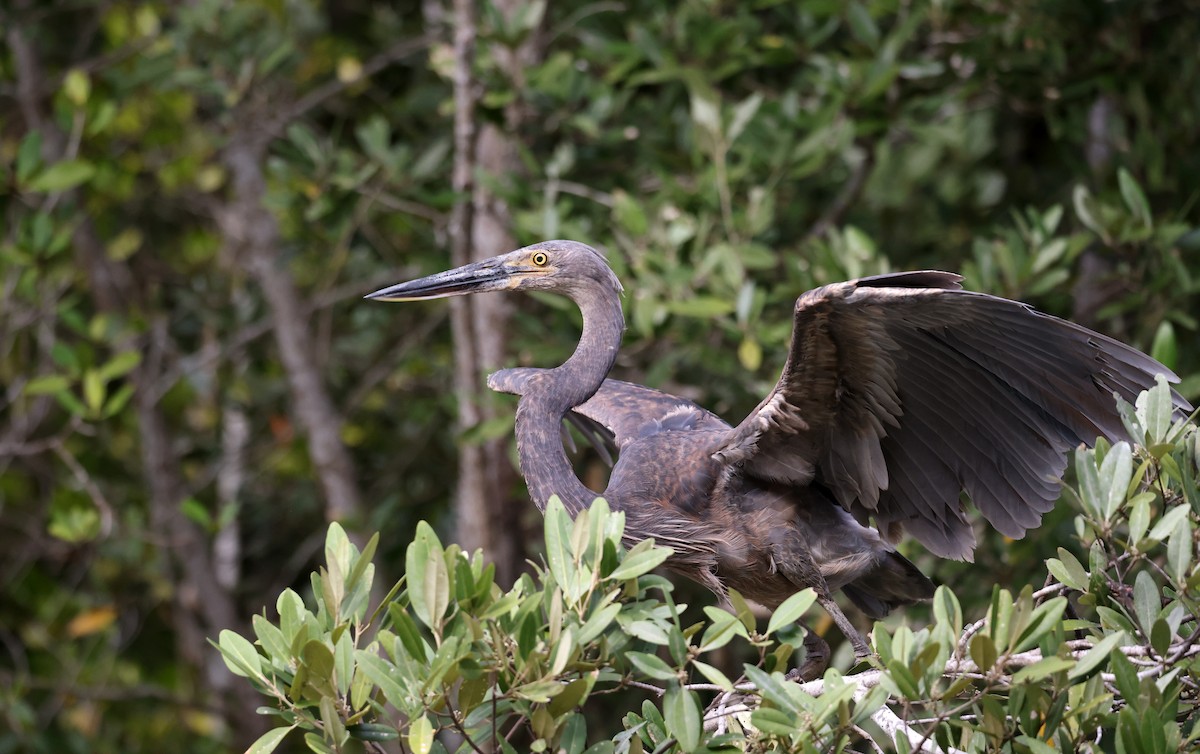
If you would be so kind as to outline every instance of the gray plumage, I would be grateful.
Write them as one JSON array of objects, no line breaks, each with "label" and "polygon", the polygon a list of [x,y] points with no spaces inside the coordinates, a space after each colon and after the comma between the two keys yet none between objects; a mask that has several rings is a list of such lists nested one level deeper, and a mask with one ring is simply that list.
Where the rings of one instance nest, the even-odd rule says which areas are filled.
[{"label": "gray plumage", "polygon": [[[964,491],[997,530],[1016,538],[1037,525],[1058,496],[1068,449],[1102,436],[1115,440],[1125,435],[1112,395],[1131,400],[1160,374],[1178,379],[1158,362],[1106,336],[1002,298],[961,290],[957,274],[929,271],[888,274],[824,286],[803,294],[796,302],[790,352],[776,387],[737,427],[689,401],[634,384],[607,379],[624,329],[619,284],[601,255],[581,243],[553,241],[370,294],[381,300],[410,300],[495,290],[543,289],[571,297],[583,311],[584,331],[574,354],[557,369],[502,369],[488,379],[491,388],[521,396],[516,416],[521,469],[539,509],[556,493],[574,514],[596,497],[574,475],[559,434],[564,417],[579,425],[594,442],[619,453],[604,498],[626,514],[630,539],[653,538],[677,550],[668,564],[719,593],[732,587],[772,609],[800,588],[811,586],[861,653],[866,647],[828,596],[841,588],[869,616],[880,617],[892,608],[932,596],[932,584],[892,548],[905,530],[938,556],[969,559],[976,543],[960,499]],[[1190,408],[1181,395],[1173,394],[1178,411]]]}]

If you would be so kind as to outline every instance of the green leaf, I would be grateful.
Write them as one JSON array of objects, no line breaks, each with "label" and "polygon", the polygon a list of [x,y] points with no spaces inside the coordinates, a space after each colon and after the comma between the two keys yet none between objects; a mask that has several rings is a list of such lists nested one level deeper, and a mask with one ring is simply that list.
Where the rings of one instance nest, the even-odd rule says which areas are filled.
[{"label": "green leaf", "polygon": [[515,688],[512,693],[520,698],[537,703],[547,703],[554,697],[560,694],[564,689],[563,685],[557,680],[539,680]]},{"label": "green leaf", "polygon": [[1121,167],[1118,171],[1118,182],[1121,195],[1127,207],[1142,224],[1148,228],[1152,226],[1152,218],[1150,208],[1145,195],[1137,182],[1125,168]]},{"label": "green leaf", "polygon": [[1180,522],[1187,519],[1191,509],[1188,504],[1184,503],[1173,507],[1160,518],[1150,530],[1149,538],[1159,541],[1164,540],[1178,529]]},{"label": "green leaf", "polygon": [[268,657],[274,662],[286,666],[291,658],[290,646],[281,630],[261,615],[255,614],[252,618],[252,626],[260,644],[267,653]]},{"label": "green leaf", "polygon": [[808,587],[786,599],[772,614],[769,620],[766,632],[768,636],[781,628],[792,625],[810,608],[816,598],[814,590]]},{"label": "green leaf", "polygon": [[1132,477],[1132,452],[1129,444],[1123,441],[1115,444],[1106,455],[1099,469],[1099,483],[1104,499],[1104,516],[1108,521],[1119,510],[1126,499],[1129,484]]},{"label": "green leaf", "polygon": [[963,620],[961,607],[956,596],[952,590],[942,585],[936,589],[933,601],[934,614],[936,623],[947,628],[952,636],[956,637],[961,633]]},{"label": "green leaf", "polygon": [[1060,547],[1058,551],[1059,559],[1047,559],[1047,567],[1051,574],[1061,583],[1078,591],[1086,591],[1089,583],[1089,575],[1072,553]]},{"label": "green leaf", "polygon": [[574,563],[569,546],[571,535],[571,519],[557,495],[552,495],[547,504],[544,514],[544,531],[547,562],[551,572],[558,584],[565,586],[571,583],[574,570]]},{"label": "green leaf", "polygon": [[757,731],[777,736],[788,737],[795,733],[799,727],[796,717],[778,709],[772,708],[757,708],[751,714],[751,724]]},{"label": "green leaf", "polygon": [[322,696],[319,705],[320,718],[324,727],[324,733],[326,740],[339,746],[345,741],[347,734],[342,720],[338,712],[336,702],[332,696]]},{"label": "green leaf", "polygon": [[607,578],[614,580],[624,580],[638,577],[652,570],[663,563],[674,552],[669,548],[656,546],[653,539],[647,539],[639,542],[627,554],[622,562]]},{"label": "green leaf", "polygon": [[1090,193],[1084,185],[1078,183],[1072,192],[1073,205],[1077,216],[1083,225],[1101,238],[1107,245],[1112,242],[1106,230],[1096,218],[1092,207],[1093,201]]},{"label": "green leaf", "polygon": [[727,300],[709,296],[697,296],[686,300],[673,301],[668,304],[668,309],[671,313],[682,316],[706,319],[720,317],[731,313],[734,309],[734,305]]},{"label": "green leaf", "polygon": [[1081,499],[1087,509],[1098,518],[1104,518],[1104,506],[1101,499],[1099,475],[1095,460],[1095,451],[1083,448],[1079,448],[1076,452],[1076,472],[1079,482]]},{"label": "green leaf", "polygon": [[617,189],[612,194],[614,219],[620,227],[626,230],[631,236],[640,237],[646,234],[649,228],[649,221],[639,201],[631,196],[628,192]]},{"label": "green leaf", "polygon": [[335,643],[334,652],[334,677],[338,691],[343,697],[348,693],[354,672],[353,658],[354,642],[349,631],[344,631]]},{"label": "green leaf", "polygon": [[356,664],[368,678],[379,687],[387,700],[395,706],[401,709],[405,708],[404,702],[408,695],[405,690],[400,674],[396,672],[396,668],[375,653],[360,649],[355,651]]},{"label": "green leaf", "polygon": [[315,754],[336,754],[333,748],[329,746],[319,734],[311,732],[305,734],[304,739],[306,746]]},{"label": "green leaf", "polygon": [[334,673],[335,663],[332,650],[321,640],[313,639],[305,643],[301,653],[301,657],[304,665],[308,669],[309,682],[324,693],[332,694],[335,687],[334,680]]},{"label": "green leaf", "polygon": [[21,141],[17,154],[16,165],[16,177],[18,185],[24,185],[34,171],[41,163],[41,153],[42,139],[39,131],[30,131]]},{"label": "green leaf", "polygon": [[1165,656],[1170,646],[1173,636],[1173,632],[1165,619],[1157,618],[1152,624],[1149,634],[1151,646],[1158,655]]},{"label": "green leaf", "polygon": [[283,740],[296,726],[284,728],[276,728],[269,731],[260,737],[246,750],[245,754],[269,754],[274,751]]},{"label": "green leaf", "polygon": [[99,368],[97,372],[100,378],[106,382],[125,375],[138,366],[141,361],[141,355],[136,351],[125,351],[116,355]]},{"label": "green leaf", "polygon": [[441,632],[441,622],[449,603],[449,577],[444,558],[444,551],[440,542],[433,530],[424,520],[417,524],[416,536],[406,551],[406,574],[408,578],[408,593],[414,611],[425,624],[437,633]]},{"label": "green leaf", "polygon": [[1027,735],[1020,735],[1015,739],[1020,743],[1027,747],[1032,754],[1060,754],[1059,750],[1043,741],[1037,738]]},{"label": "green leaf", "polygon": [[1151,356],[1169,369],[1176,369],[1178,352],[1177,341],[1173,325],[1169,320],[1164,320],[1158,325],[1151,350]]},{"label": "green leaf", "polygon": [[97,370],[89,369],[83,374],[83,391],[85,403],[88,409],[93,412],[98,412],[102,406],[105,398],[106,390],[104,382],[101,379]]},{"label": "green leaf", "polygon": [[[114,393],[109,396],[104,406],[102,414],[102,418],[108,419],[120,412],[128,403],[134,392],[134,387],[132,383],[128,383],[123,385]],[[226,506],[235,510],[237,506]]]},{"label": "green leaf", "polygon": [[663,716],[667,726],[668,733],[675,738],[684,752],[694,751],[699,745],[701,737],[701,716],[699,706],[693,692],[682,688],[677,684],[673,684],[667,688],[663,704]]},{"label": "green leaf", "polygon": [[76,159],[57,163],[49,167],[31,181],[28,187],[31,191],[43,193],[55,193],[65,191],[76,187],[90,180],[95,175],[95,167],[88,161],[81,159]]},{"label": "green leaf", "polygon": [[593,613],[586,621],[580,630],[578,640],[581,645],[586,645],[596,638],[608,628],[621,610],[621,604],[607,604]]},{"label": "green leaf", "polygon": [[1049,656],[1019,670],[1013,677],[1013,683],[1037,682],[1055,673],[1072,668],[1076,664],[1073,659],[1054,656]]},{"label": "green leaf", "polygon": [[388,725],[376,723],[365,723],[347,726],[347,731],[350,736],[359,740],[379,742],[399,739],[400,733],[393,727]]},{"label": "green leaf", "polygon": [[1193,551],[1193,543],[1191,523],[1187,516],[1182,516],[1176,526],[1170,538],[1167,555],[1171,575],[1177,584],[1186,583],[1192,563]]},{"label": "green leaf", "polygon": [[702,652],[710,651],[725,645],[736,635],[746,636],[744,627],[737,617],[721,609],[711,606],[706,606],[704,610],[711,622],[702,635],[700,646]]},{"label": "green leaf", "polygon": [[753,611],[742,595],[735,589],[728,589],[728,598],[738,619],[746,629],[747,635],[756,630],[756,618]]},{"label": "green leaf", "polygon": [[432,747],[434,730],[432,724],[425,715],[420,715],[411,721],[407,737],[409,747],[414,754],[429,754]]},{"label": "green leaf", "polygon": [[1135,613],[1144,632],[1148,636],[1161,608],[1158,587],[1153,578],[1147,571],[1143,570],[1136,575],[1133,593]]},{"label": "green leaf", "polygon": [[719,686],[726,691],[733,691],[733,684],[725,674],[713,666],[698,660],[692,660],[692,665],[710,682]]},{"label": "green leaf", "polygon": [[591,678],[579,678],[565,685],[562,691],[550,701],[547,707],[552,716],[557,717],[566,713],[583,703],[591,689],[593,682]]},{"label": "green leaf", "polygon": [[288,588],[281,593],[276,605],[280,618],[280,628],[286,641],[290,647],[300,629],[304,624],[303,616],[305,611],[303,601],[292,589]]},{"label": "green leaf", "polygon": [[982,672],[986,672],[993,667],[998,659],[998,655],[995,644],[990,636],[983,633],[978,633],[972,639],[969,646],[969,653],[977,668]]},{"label": "green leaf", "polygon": [[220,631],[218,645],[225,662],[230,671],[237,675],[244,677],[256,677],[261,676],[261,657],[250,642],[239,634],[229,629]]},{"label": "green leaf", "polygon": [[1129,511],[1129,542],[1135,544],[1141,541],[1146,532],[1150,519],[1150,504],[1154,499],[1154,495],[1150,493],[1143,493],[1128,501],[1127,507]]},{"label": "green leaf", "polygon": [[628,623],[624,626],[625,630],[630,634],[638,638],[656,645],[667,646],[670,641],[668,634],[658,623],[648,620],[636,620]]},{"label": "green leaf", "polygon": [[1149,437],[1148,445],[1152,445],[1162,442],[1167,436],[1172,424],[1173,403],[1169,385],[1163,374],[1155,375],[1156,385],[1138,396],[1135,403],[1138,416]]},{"label": "green leaf", "polygon": [[26,383],[24,389],[25,394],[30,395],[44,395],[53,394],[63,390],[67,390],[70,386],[70,382],[67,377],[60,375],[44,375],[33,379]]},{"label": "green leaf", "polygon": [[678,677],[676,671],[660,658],[650,654],[639,652],[629,652],[624,655],[636,668],[646,675],[657,680],[677,680]]},{"label": "green leaf", "polygon": [[188,497],[180,503],[180,511],[190,520],[204,528],[211,528],[212,522],[212,518],[206,506],[202,503],[193,497]]},{"label": "green leaf", "polygon": [[308,160],[315,164],[321,164],[323,160],[323,151],[311,129],[302,123],[294,122],[287,129],[287,136],[294,145],[298,147]]},{"label": "green leaf", "polygon": [[1098,642],[1081,657],[1074,668],[1068,674],[1069,680],[1074,681],[1087,677],[1105,661],[1113,650],[1122,645],[1122,642],[1126,641],[1126,635],[1122,630],[1107,636]]},{"label": "green leaf", "polygon": [[802,710],[789,691],[787,682],[781,673],[768,673],[755,665],[744,664],[743,668],[746,676],[757,688],[762,697],[776,706],[792,714],[799,714]]},{"label": "green leaf", "polygon": [[702,91],[697,87],[692,90],[690,100],[692,120],[697,126],[711,137],[715,138],[721,134],[720,106],[710,93]]},{"label": "green leaf", "polygon": [[752,372],[757,370],[761,366],[763,354],[761,346],[757,339],[751,336],[747,336],[741,341],[737,352],[739,361],[746,370]]},{"label": "green leaf", "polygon": [[880,32],[868,9],[861,3],[856,0],[845,5],[847,20],[852,34],[857,41],[873,50],[878,47],[880,39]]},{"label": "green leaf", "polygon": [[1123,653],[1115,650],[1110,657],[1110,668],[1113,673],[1118,690],[1127,700],[1139,698],[1141,682],[1137,675],[1137,669]]},{"label": "green leaf", "polygon": [[763,97],[761,93],[755,92],[736,105],[733,114],[728,130],[727,138],[730,143],[735,142],[746,127],[754,117],[763,102]]}]

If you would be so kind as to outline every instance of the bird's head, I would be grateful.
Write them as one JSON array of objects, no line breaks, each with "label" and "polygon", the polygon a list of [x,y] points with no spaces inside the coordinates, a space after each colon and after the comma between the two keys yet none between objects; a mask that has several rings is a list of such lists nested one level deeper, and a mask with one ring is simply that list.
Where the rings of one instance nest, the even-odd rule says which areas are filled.
[{"label": "bird's head", "polygon": [[598,287],[620,294],[622,287],[604,259],[595,249],[581,243],[563,239],[538,243],[512,252],[418,279],[390,286],[369,294],[364,298],[383,301],[414,301],[493,291],[536,290],[555,292],[574,297],[583,292]]}]

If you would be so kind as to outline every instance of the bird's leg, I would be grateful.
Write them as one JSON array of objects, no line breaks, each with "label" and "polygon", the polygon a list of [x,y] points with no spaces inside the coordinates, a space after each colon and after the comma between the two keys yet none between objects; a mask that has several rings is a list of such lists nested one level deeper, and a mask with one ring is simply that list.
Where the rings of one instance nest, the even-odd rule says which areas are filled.
[{"label": "bird's leg", "polygon": [[868,657],[872,654],[870,647],[866,640],[852,624],[838,605],[829,595],[818,592],[817,600],[830,616],[852,645],[857,659]]},{"label": "bird's leg", "polygon": [[812,587],[817,594],[817,600],[852,644],[857,659],[872,655],[869,645],[832,598],[827,583],[812,559],[808,547],[795,529],[787,528],[772,534],[770,538],[772,554],[776,566],[781,573],[799,587]]}]

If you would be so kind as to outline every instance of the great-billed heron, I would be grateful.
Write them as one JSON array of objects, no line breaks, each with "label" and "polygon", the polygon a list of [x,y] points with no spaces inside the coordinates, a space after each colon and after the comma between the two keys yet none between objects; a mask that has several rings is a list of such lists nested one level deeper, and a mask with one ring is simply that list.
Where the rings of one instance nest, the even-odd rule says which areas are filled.
[{"label": "great-billed heron", "polygon": [[[1011,300],[962,290],[956,274],[934,271],[887,274],[827,285],[803,294],[796,302],[790,353],[774,390],[736,427],[686,399],[608,378],[623,335],[622,286],[602,256],[588,245],[560,239],[373,292],[368,299],[410,301],[494,291],[539,290],[570,296],[583,312],[583,334],[573,355],[558,367],[504,369],[488,378],[491,389],[520,395],[515,424],[520,464],[532,498],[541,510],[555,494],[574,516],[597,496],[576,477],[559,433],[564,418],[600,426],[619,454],[603,497],[626,516],[629,540],[652,538],[675,549],[667,564],[723,596],[730,587],[772,610],[801,588],[810,587],[861,656],[870,649],[830,596],[839,589],[872,619],[933,594],[933,584],[892,546],[905,530],[937,556],[967,559],[976,543],[959,498],[964,490],[984,517],[1003,534],[1018,539],[1053,506],[1070,447],[1126,435],[1112,394],[1131,400],[1160,374],[1178,380],[1165,366],[1118,341]],[[1188,408],[1186,400],[1174,393],[1176,408]]]}]

